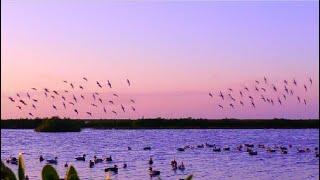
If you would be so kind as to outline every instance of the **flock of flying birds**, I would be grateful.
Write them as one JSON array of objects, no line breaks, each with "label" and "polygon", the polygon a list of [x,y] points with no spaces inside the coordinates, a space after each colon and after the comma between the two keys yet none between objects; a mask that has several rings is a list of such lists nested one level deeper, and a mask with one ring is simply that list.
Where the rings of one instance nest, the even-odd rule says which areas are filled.
[{"label": "flock of flying birds", "polygon": [[[85,102],[84,100],[87,99],[90,101],[89,106],[99,109],[105,113],[107,113],[106,105],[108,104],[114,107],[111,111],[113,114],[117,115],[119,111],[118,112],[114,109],[116,106],[115,100],[105,100],[100,93],[97,92],[91,93],[88,95],[81,94],[77,96],[73,93],[77,90],[83,91],[88,80],[86,77],[81,78],[85,84],[83,85],[79,84],[77,87],[74,83],[64,80],[63,82],[67,87],[64,91],[50,90],[47,88],[43,88],[43,90],[35,88],[31,88],[32,91],[38,92],[36,97],[31,95],[27,92],[22,94],[16,93],[16,97],[8,97],[11,102],[16,104],[16,107],[21,111],[24,109],[29,110],[28,106],[32,108],[33,111],[28,111],[28,116],[34,117],[36,111],[38,106],[37,103],[39,103],[39,98],[46,98],[45,101],[49,103],[48,98],[54,99],[53,104],[48,105],[55,111],[58,111],[59,108],[66,110],[70,110],[77,115],[81,113],[85,113],[92,118],[93,112],[89,111],[81,112],[77,104]],[[136,111],[136,108],[134,107],[135,101],[134,99],[130,99],[125,103],[130,107],[126,107],[122,104],[120,104],[120,110],[124,113],[129,110]],[[98,88],[102,90],[106,88],[112,89],[112,83],[108,80],[105,86],[97,80],[95,83]],[[112,93],[113,98],[119,99],[119,95],[115,93]],[[126,79],[126,82],[129,88],[131,84],[130,79]]]},{"label": "flock of flying birds", "polygon": [[290,81],[288,80],[283,80],[280,84],[276,85],[272,83],[271,84],[265,76],[262,81],[255,80],[254,85],[251,90],[248,86],[244,86],[240,89],[236,90],[237,89],[228,88],[225,93],[220,91],[216,93],[209,92],[209,96],[212,98],[216,97],[221,100],[217,105],[218,108],[223,109],[229,108],[234,109],[238,106],[241,107],[246,105],[252,108],[256,108],[257,101],[268,104],[273,106],[277,104],[282,106],[290,98],[295,98],[297,103],[302,103],[305,105],[307,105],[306,97],[301,97],[296,93],[299,89],[303,88],[305,94],[309,91],[312,86],[313,80],[309,77],[307,83],[298,83],[295,78]]}]

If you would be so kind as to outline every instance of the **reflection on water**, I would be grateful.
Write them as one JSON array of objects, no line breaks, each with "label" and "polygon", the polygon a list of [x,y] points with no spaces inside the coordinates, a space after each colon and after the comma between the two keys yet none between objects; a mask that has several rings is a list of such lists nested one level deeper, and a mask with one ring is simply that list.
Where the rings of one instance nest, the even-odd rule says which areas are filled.
[{"label": "reflection on water", "polygon": [[[164,130],[102,130],[86,129],[79,133],[38,133],[31,130],[15,130],[1,129],[1,159],[5,159],[11,155],[16,156],[20,152],[24,152],[27,173],[31,179],[40,179],[41,170],[45,162],[40,163],[38,158],[41,154],[48,159],[57,156],[59,161],[56,167],[60,176],[63,177],[65,173],[65,162],[72,163],[77,169],[81,179],[105,179],[104,168],[112,166],[116,164],[120,167],[118,175],[111,175],[112,179],[150,179],[148,172],[148,160],[151,155],[154,160],[153,169],[161,171],[161,178],[177,180],[191,174],[197,179],[296,179],[319,179],[319,159],[314,156],[314,148],[319,146],[319,129],[285,130],[265,129],[253,130]],[[257,148],[258,156],[250,156],[245,152],[237,152],[236,146],[244,143],[263,144],[271,146],[276,145],[293,145],[288,154],[274,153],[268,153],[263,149]],[[231,151],[213,152],[211,148],[202,148],[188,149],[183,152],[178,152],[176,148],[188,145],[197,145],[207,143],[223,146],[227,145],[231,147]],[[94,168],[89,168],[89,161],[95,155],[100,157],[112,156],[114,162],[96,164]],[[185,171],[172,171],[170,161],[175,158],[180,164],[182,160],[186,167]],[[309,153],[297,153],[296,147],[308,147],[313,150]],[[73,160],[77,156],[84,153],[88,154],[85,162]],[[152,146],[152,151],[142,151],[144,146]],[[128,167],[123,170],[122,163],[127,163]],[[18,168],[14,165],[9,165],[13,170]],[[128,146],[132,147],[131,151],[127,150]]]}]

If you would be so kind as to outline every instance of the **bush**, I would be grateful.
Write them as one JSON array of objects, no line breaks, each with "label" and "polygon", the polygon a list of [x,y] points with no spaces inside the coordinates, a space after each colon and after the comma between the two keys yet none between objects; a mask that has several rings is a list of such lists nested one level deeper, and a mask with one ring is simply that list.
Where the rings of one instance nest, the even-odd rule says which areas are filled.
[{"label": "bush", "polygon": [[42,170],[42,180],[58,180],[60,179],[58,174],[54,167],[53,167],[50,165],[45,165]]}]

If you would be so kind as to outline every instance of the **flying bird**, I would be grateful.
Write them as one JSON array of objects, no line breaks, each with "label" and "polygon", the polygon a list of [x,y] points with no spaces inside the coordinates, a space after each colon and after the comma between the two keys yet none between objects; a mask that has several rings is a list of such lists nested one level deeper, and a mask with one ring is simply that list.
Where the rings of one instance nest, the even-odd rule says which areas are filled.
[{"label": "flying bird", "polygon": [[287,87],[286,88],[286,85],[284,89],[287,94],[289,94],[289,91]]},{"label": "flying bird", "polygon": [[92,103],[91,105],[95,107],[96,107],[98,106]]},{"label": "flying bird", "polygon": [[102,99],[100,97],[99,99],[100,103],[102,103]]},{"label": "flying bird", "polygon": [[213,97],[212,93],[209,92],[209,96],[212,97]]},{"label": "flying bird", "polygon": [[55,96],[53,95],[51,95],[51,98],[55,99]]},{"label": "flying bird", "polygon": [[309,78],[310,86],[312,85],[312,80],[313,79]]},{"label": "flying bird", "polygon": [[286,100],[286,96],[287,95],[283,94],[284,99]]},{"label": "flying bird", "polygon": [[70,85],[73,90],[74,88],[74,86],[71,82]]},{"label": "flying bird", "polygon": [[69,104],[74,105],[76,105],[74,103],[70,102],[69,103]]},{"label": "flying bird", "polygon": [[261,91],[262,89],[265,93],[266,91],[266,89],[265,88],[261,88]]},{"label": "flying bird", "polygon": [[288,81],[286,80],[284,80],[284,82],[287,86],[288,85]]},{"label": "flying bird", "polygon": [[64,90],[65,94],[66,93],[70,92],[68,90]]},{"label": "flying bird", "polygon": [[15,95],[18,95],[16,96],[20,98],[20,96],[18,93]]},{"label": "flying bird", "polygon": [[296,86],[297,86],[297,82],[294,78],[293,80],[293,84]]},{"label": "flying bird", "polygon": [[255,103],[253,102],[251,102],[252,105],[255,109]]},{"label": "flying bird", "polygon": [[90,112],[85,112],[89,115],[92,116],[92,113]]},{"label": "flying bird", "polygon": [[101,88],[102,88],[101,84],[97,81],[96,80],[97,85]]},{"label": "flying bird", "polygon": [[38,102],[38,100],[37,99],[33,99],[34,102]]},{"label": "flying bird", "polygon": [[48,88],[44,88],[45,92],[49,93],[49,89]]},{"label": "flying bird", "polygon": [[79,88],[83,90],[83,86],[79,85]]},{"label": "flying bird", "polygon": [[127,80],[128,86],[132,85],[131,84],[128,78]]},{"label": "flying bird", "polygon": [[275,85],[271,85],[273,86],[273,89],[276,93],[277,91],[277,89]]},{"label": "flying bird", "polygon": [[61,98],[65,101],[66,99],[63,95]]},{"label": "flying bird", "polygon": [[27,91],[27,95],[28,99],[30,99],[30,95]]},{"label": "flying bird", "polygon": [[80,97],[83,99],[85,99],[83,95],[81,93]]},{"label": "flying bird", "polygon": [[21,100],[18,101],[25,105],[27,105],[27,103],[25,101]]},{"label": "flying bird", "polygon": [[110,104],[114,104],[114,102],[110,100],[108,101]]},{"label": "flying bird", "polygon": [[293,94],[293,90],[291,88],[290,93],[292,96]]},{"label": "flying bird", "polygon": [[243,97],[243,95],[242,91],[238,92],[240,93],[241,97]]},{"label": "flying bird", "polygon": [[20,106],[15,106],[21,110],[23,108]]},{"label": "flying bird", "polygon": [[282,103],[279,97],[278,96],[278,101],[281,106],[282,104]]},{"label": "flying bird", "polygon": [[7,98],[13,102],[15,102],[15,100],[11,97],[9,97]]},{"label": "flying bird", "polygon": [[244,105],[244,104],[241,100],[240,103],[243,107]]},{"label": "flying bird", "polygon": [[257,80],[254,81],[258,84],[261,83]]},{"label": "flying bird", "polygon": [[66,105],[64,101],[63,103],[64,109],[66,109]]},{"label": "flying bird", "polygon": [[223,100],[224,100],[224,96],[220,90],[220,94],[219,95],[222,99]]},{"label": "flying bird", "polygon": [[29,115],[33,117],[33,114],[29,112]]},{"label": "flying bird", "polygon": [[65,80],[63,82],[65,83],[69,83]]},{"label": "flying bird", "polygon": [[44,93],[47,98],[48,96],[48,95],[45,91]]},{"label": "flying bird", "polygon": [[77,101],[77,99],[73,93],[73,98],[76,103]]},{"label": "flying bird", "polygon": [[104,107],[103,109],[106,114],[106,108]]},{"label": "flying bird", "polygon": [[121,103],[121,108],[123,111],[124,113],[125,111],[125,109],[123,105]]},{"label": "flying bird", "polygon": [[259,91],[259,90],[257,86],[255,86],[255,89],[258,93]]},{"label": "flying bird", "polygon": [[264,77],[264,83],[267,84],[267,79],[268,78]]},{"label": "flying bird", "polygon": [[304,83],[304,87],[305,91],[307,91],[307,87]]},{"label": "flying bird", "polygon": [[93,98],[95,102],[96,99],[95,94],[93,94]]},{"label": "flying bird", "polygon": [[114,93],[113,96],[118,97],[120,97],[118,95]]},{"label": "flying bird", "polygon": [[110,81],[108,79],[107,85],[108,83],[109,88],[112,88]]},{"label": "flying bird", "polygon": [[76,109],[73,110],[78,114],[78,110]]},{"label": "flying bird", "polygon": [[306,106],[306,99],[304,99],[304,103]]},{"label": "flying bird", "polygon": [[248,87],[244,87],[245,90],[249,92],[249,91]]},{"label": "flying bird", "polygon": [[233,92],[233,89],[229,88],[227,89],[232,92]]},{"label": "flying bird", "polygon": [[85,77],[82,78],[86,81],[87,81],[89,80]]},{"label": "flying bird", "polygon": [[232,103],[228,104],[234,109],[234,105]]},{"label": "flying bird", "polygon": [[37,91],[37,89],[35,88],[33,88],[31,89]]},{"label": "flying bird", "polygon": [[129,100],[133,103],[134,103],[136,102],[132,99]]},{"label": "flying bird", "polygon": [[219,104],[218,106],[222,109],[223,109],[223,106]]},{"label": "flying bird", "polygon": [[36,108],[36,107],[33,103],[32,106],[35,110]]},{"label": "flying bird", "polygon": [[117,112],[115,111],[111,111],[116,115],[117,115]]},{"label": "flying bird", "polygon": [[300,104],[301,101],[299,96],[297,96],[298,101]]},{"label": "flying bird", "polygon": [[131,107],[134,112],[136,110],[132,105]]},{"label": "flying bird", "polygon": [[57,110],[57,107],[54,105],[51,106],[56,110]]},{"label": "flying bird", "polygon": [[53,94],[54,92],[56,95],[60,95],[59,94],[57,91],[53,90]]}]

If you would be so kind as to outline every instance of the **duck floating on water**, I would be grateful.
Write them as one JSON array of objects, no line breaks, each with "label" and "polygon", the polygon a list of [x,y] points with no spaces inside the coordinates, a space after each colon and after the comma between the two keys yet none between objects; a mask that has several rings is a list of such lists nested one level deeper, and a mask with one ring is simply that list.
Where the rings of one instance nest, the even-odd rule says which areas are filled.
[{"label": "duck floating on water", "polygon": [[117,165],[114,165],[114,167],[105,168],[105,172],[109,172],[118,173],[118,169]]},{"label": "duck floating on water", "polygon": [[112,157],[110,156],[106,158],[107,163],[108,162],[111,162],[112,161]]},{"label": "duck floating on water", "polygon": [[151,150],[151,147],[144,147],[143,150]]},{"label": "duck floating on water", "polygon": [[93,168],[95,163],[93,162],[95,161],[90,160],[89,163],[89,168]]},{"label": "duck floating on water", "polygon": [[148,162],[150,166],[151,165],[153,164],[153,160],[151,156]]},{"label": "duck floating on water", "polygon": [[39,160],[40,162],[44,161],[44,159],[42,155],[40,155]]},{"label": "duck floating on water", "polygon": [[178,149],[176,150],[181,152],[186,150],[183,148],[176,148]]},{"label": "duck floating on water", "polygon": [[85,161],[86,154],[82,154],[84,155],[81,157],[76,157],[75,159],[78,161]]},{"label": "duck floating on water", "polygon": [[59,158],[55,157],[56,158],[47,160],[47,163],[52,164],[57,164],[57,159]]},{"label": "duck floating on water", "polygon": [[96,154],[94,157],[94,163],[99,163],[103,162],[103,159],[99,158],[97,158]]},{"label": "duck floating on water", "polygon": [[154,170],[153,171],[152,167],[149,167],[149,174],[151,177],[155,176],[159,176],[160,175],[160,171]]}]

